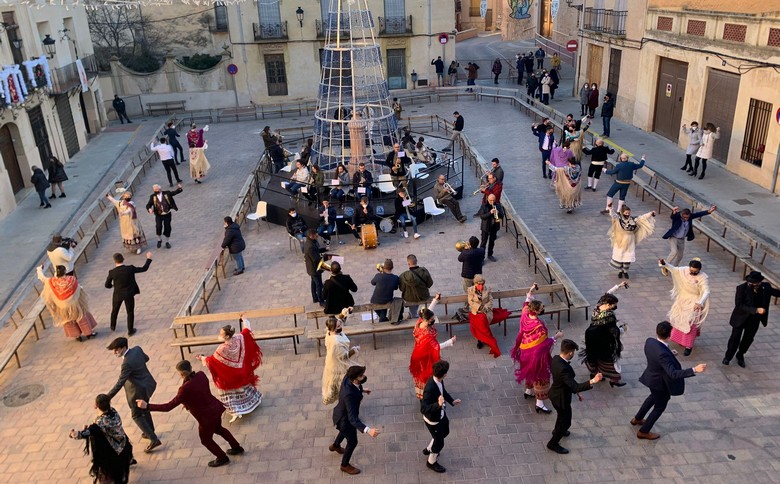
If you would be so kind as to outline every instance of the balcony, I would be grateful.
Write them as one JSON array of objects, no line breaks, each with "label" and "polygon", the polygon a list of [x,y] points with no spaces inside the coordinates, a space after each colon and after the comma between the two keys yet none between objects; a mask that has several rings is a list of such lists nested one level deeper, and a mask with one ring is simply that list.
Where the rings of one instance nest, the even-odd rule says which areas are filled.
[{"label": "balcony", "polygon": [[410,15],[407,17],[378,17],[379,25],[379,35],[404,35],[413,33],[412,26],[412,16]]},{"label": "balcony", "polygon": [[[77,87],[81,87],[81,81],[76,63],[73,62],[68,65],[51,70],[51,74],[52,88],[49,94],[53,95],[64,94]],[[84,57],[80,59],[82,63],[88,79],[93,78],[98,75],[98,65],[94,54]]]},{"label": "balcony", "polygon": [[611,35],[624,37],[626,35],[625,30],[627,11],[618,11],[606,9],[601,9],[586,7],[584,14],[584,30],[596,32]]},{"label": "balcony", "polygon": [[[336,35],[336,31],[333,27],[329,29],[327,24],[324,20],[315,19],[315,25],[317,38],[323,39],[327,38],[328,30],[330,30],[331,38],[335,39]],[[340,30],[341,32],[340,37],[345,40],[350,38],[349,19],[342,19]]]},{"label": "balcony", "polygon": [[287,21],[284,21],[279,24],[265,24],[253,23],[254,41],[274,40],[284,40],[288,39]]}]

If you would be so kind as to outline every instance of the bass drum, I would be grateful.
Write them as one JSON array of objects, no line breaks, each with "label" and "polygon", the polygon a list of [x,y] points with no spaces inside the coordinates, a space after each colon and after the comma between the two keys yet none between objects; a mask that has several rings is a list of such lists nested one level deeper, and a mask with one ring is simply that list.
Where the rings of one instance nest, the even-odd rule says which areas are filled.
[{"label": "bass drum", "polygon": [[367,250],[372,249],[377,247],[378,238],[377,234],[376,227],[373,223],[369,223],[361,226],[361,239],[363,244],[363,248]]},{"label": "bass drum", "polygon": [[380,230],[384,233],[388,233],[392,231],[393,227],[393,223],[391,218],[383,218],[379,224],[379,226]]}]

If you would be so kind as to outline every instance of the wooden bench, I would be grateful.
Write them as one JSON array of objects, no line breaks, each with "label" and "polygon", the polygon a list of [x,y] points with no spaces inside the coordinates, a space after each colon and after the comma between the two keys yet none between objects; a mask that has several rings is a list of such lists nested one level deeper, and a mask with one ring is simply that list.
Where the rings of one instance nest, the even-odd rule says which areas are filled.
[{"label": "wooden bench", "polygon": [[[297,338],[305,333],[304,328],[299,328],[281,328],[253,331],[254,340],[258,341],[291,338],[294,348],[294,352],[297,356]],[[178,339],[171,343],[171,347],[178,347],[180,350],[181,358],[184,359],[184,347],[191,353],[191,347],[218,345],[223,342],[215,335],[199,336]]]},{"label": "wooden bench", "polygon": [[16,359],[17,367],[21,368],[20,360],[18,354],[19,348],[31,331],[35,331],[36,340],[40,339],[36,323],[40,320],[42,326],[45,328],[42,313],[45,308],[45,304],[42,298],[39,298],[27,314],[18,325],[0,353],[0,371],[4,370],[13,357]]},{"label": "wooden bench", "polygon": [[274,105],[260,104],[260,116],[264,119],[269,115],[277,115],[282,118],[286,114],[292,114],[296,116],[300,116],[303,115],[303,111],[308,111],[308,109],[300,104],[280,104]]},{"label": "wooden bench", "polygon": [[209,123],[213,123],[214,119],[213,114],[211,109],[206,110],[191,111],[186,114],[189,116],[189,125],[197,122]]},{"label": "wooden bench", "polygon": [[188,316],[180,316],[175,318],[170,328],[174,331],[175,338],[178,338],[178,330],[183,328],[185,331],[185,337],[189,337],[189,330],[196,337],[195,326],[204,324],[217,323],[236,323],[241,315],[253,322],[253,325],[259,329],[259,325],[255,320],[271,318],[280,318],[292,316],[292,320],[295,328],[298,328],[298,315],[302,315],[306,312],[304,306],[293,306],[268,309],[254,310],[249,310],[241,312],[231,312],[207,314]]},{"label": "wooden bench", "polygon": [[148,116],[152,116],[156,113],[160,113],[169,114],[179,112],[185,110],[185,100],[177,100],[175,101],[151,102],[146,104]]},{"label": "wooden bench", "polygon": [[228,119],[234,119],[236,122],[243,118],[253,118],[256,120],[258,119],[258,115],[256,106],[245,106],[243,107],[239,107],[223,109],[217,116],[217,122],[221,122],[223,118]]},{"label": "wooden bench", "polygon": [[[360,323],[353,325],[346,325],[341,328],[344,335],[351,336],[370,334],[372,335],[374,349],[377,349],[377,344],[376,335],[379,333],[385,333],[399,331],[411,331],[415,328],[416,320],[411,319],[405,320],[398,324],[393,325],[388,322],[378,323]],[[322,342],[326,335],[327,329],[321,329],[309,330],[307,333],[307,338],[316,340],[318,356],[321,356],[321,348]]]},{"label": "wooden bench", "polygon": [[[353,313],[351,318],[355,318],[357,314],[367,313],[371,313],[371,324],[376,323],[374,312],[378,309],[391,309],[392,303],[382,305],[378,304],[371,304],[353,305]],[[326,319],[331,315],[326,313],[321,309],[307,312],[306,316],[308,320],[314,319],[316,329],[320,329],[319,320],[322,319]]]}]

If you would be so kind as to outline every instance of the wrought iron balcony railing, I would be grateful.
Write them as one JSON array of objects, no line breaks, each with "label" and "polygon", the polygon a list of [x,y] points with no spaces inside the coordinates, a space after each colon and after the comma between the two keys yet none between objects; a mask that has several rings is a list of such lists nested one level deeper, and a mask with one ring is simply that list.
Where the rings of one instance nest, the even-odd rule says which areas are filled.
[{"label": "wrought iron balcony railing", "polygon": [[253,23],[254,37],[255,41],[268,40],[288,39],[287,21],[284,21],[279,24],[275,24]]},{"label": "wrought iron balcony railing", "polygon": [[[51,92],[52,95],[63,94],[81,85],[81,81],[78,69],[76,63],[74,62],[61,67],[51,70],[52,87]],[[98,73],[98,66],[95,54],[80,58],[88,79],[95,77]]]},{"label": "wrought iron balcony railing", "polygon": [[606,9],[601,9],[586,7],[584,14],[584,29],[587,30],[617,36],[626,36],[625,27],[627,11],[618,11]]},{"label": "wrought iron balcony railing", "polygon": [[[326,21],[315,19],[315,25],[317,38],[326,38],[329,29]],[[342,19],[341,25],[339,30],[341,31],[340,37],[343,39],[350,39],[350,32],[349,23],[348,19]],[[331,29],[331,37],[335,39],[336,32],[335,23]]]},{"label": "wrought iron balcony railing", "polygon": [[410,15],[407,17],[378,17],[379,25],[379,31],[380,35],[404,35],[413,33],[412,26],[412,16]]}]

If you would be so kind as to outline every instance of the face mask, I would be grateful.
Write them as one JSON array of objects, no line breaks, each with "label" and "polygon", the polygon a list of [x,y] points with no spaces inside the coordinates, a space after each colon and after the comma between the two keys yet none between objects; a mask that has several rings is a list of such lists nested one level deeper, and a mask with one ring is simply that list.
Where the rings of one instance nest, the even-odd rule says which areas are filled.
[{"label": "face mask", "polygon": [[364,375],[360,381],[360,383],[361,385],[366,383],[367,381],[367,377],[365,376]]},{"label": "face mask", "polygon": [[699,272],[695,272],[691,271],[688,273],[692,276],[698,276],[699,274]]},{"label": "face mask", "polygon": [[291,217],[295,217],[298,215],[296,214],[298,213],[294,212],[290,214]]},{"label": "face mask", "polygon": [[338,328],[335,330],[336,334],[341,334],[342,332],[342,328]]},{"label": "face mask", "polygon": [[484,285],[482,284],[477,284],[474,286],[478,289],[476,290],[482,291],[484,287]]}]

